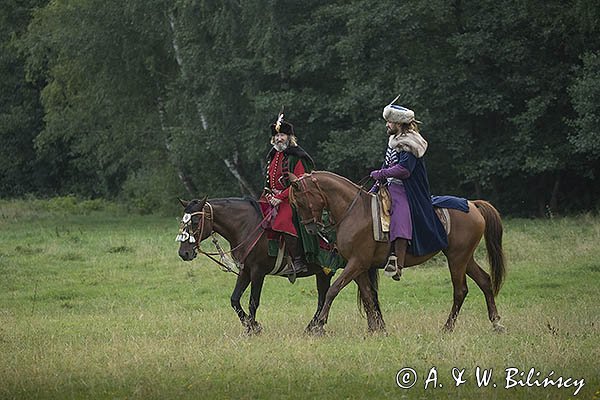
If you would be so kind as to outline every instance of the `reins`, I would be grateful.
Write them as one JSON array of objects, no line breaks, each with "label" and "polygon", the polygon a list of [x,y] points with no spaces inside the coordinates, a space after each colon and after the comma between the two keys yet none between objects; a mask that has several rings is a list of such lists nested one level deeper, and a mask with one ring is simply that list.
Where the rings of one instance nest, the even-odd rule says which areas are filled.
[{"label": "reins", "polygon": [[[194,230],[192,234],[195,240],[195,244],[194,248],[197,252],[206,256],[226,270],[228,272],[232,272],[239,276],[232,268],[221,261],[212,256],[219,256],[223,261],[230,253],[233,257],[233,252],[241,248],[251,241],[251,243],[239,259],[239,263],[243,263],[246,258],[258,242],[263,234],[264,230],[260,230],[264,222],[270,218],[274,210],[272,208],[252,231],[236,246],[227,251],[223,250],[218,241],[215,235],[215,231],[211,227],[211,231],[210,235],[213,243],[218,252],[207,252],[201,249],[200,245],[205,228],[205,218],[214,222],[214,211],[212,205],[207,201],[200,212],[190,213],[190,218],[194,215],[201,215],[201,220],[198,224],[198,227]],[[208,205],[211,214],[208,216],[204,209]]]},{"label": "reins", "polygon": [[[304,225],[311,223],[314,223],[321,226],[323,229],[327,230],[333,228],[338,225],[345,219],[360,197],[360,194],[364,189],[362,185],[371,178],[367,176],[359,181],[359,188],[348,207],[346,209],[338,221],[333,221],[327,226],[318,221],[317,217],[313,208],[313,203],[310,197],[316,195],[309,189],[308,189],[304,180],[305,178],[310,177],[311,180],[315,185],[324,204],[323,209],[327,209],[331,210],[328,200],[318,181],[318,179],[310,173],[311,174],[306,174],[298,178],[298,182],[300,182],[303,190],[299,192],[305,195],[308,201],[308,205],[311,212],[312,218],[299,221]],[[295,202],[294,191],[293,189],[290,193],[292,198],[292,202]]]}]

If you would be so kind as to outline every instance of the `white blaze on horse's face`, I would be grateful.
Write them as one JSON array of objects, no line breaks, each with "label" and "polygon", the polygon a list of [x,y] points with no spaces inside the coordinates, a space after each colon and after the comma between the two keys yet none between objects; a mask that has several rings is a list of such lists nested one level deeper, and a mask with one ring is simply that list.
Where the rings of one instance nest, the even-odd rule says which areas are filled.
[{"label": "white blaze on horse's face", "polygon": [[180,231],[175,240],[182,243],[189,240],[189,243],[195,243],[196,241],[195,237],[188,232],[189,227],[191,224],[192,215],[188,213],[185,213],[182,218],[181,226]]}]

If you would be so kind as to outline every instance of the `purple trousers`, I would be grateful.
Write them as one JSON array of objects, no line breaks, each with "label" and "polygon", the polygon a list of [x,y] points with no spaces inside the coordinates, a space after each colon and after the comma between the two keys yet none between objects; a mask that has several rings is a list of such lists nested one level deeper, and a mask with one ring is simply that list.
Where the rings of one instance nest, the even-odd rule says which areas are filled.
[{"label": "purple trousers", "polygon": [[409,205],[405,188],[403,185],[395,183],[389,183],[388,188],[391,197],[390,226],[390,230],[389,234],[390,242],[398,238],[412,239],[412,224]]}]

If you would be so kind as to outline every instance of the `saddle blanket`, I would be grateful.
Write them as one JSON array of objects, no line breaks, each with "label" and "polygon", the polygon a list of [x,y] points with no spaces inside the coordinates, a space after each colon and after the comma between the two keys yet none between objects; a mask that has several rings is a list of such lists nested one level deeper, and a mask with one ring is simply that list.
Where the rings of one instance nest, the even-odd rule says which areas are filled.
[{"label": "saddle blanket", "polygon": [[[291,257],[287,254],[285,242],[281,236],[281,233],[270,230],[266,230],[268,241],[268,256],[277,257],[273,268],[267,275],[288,276],[294,273]],[[333,243],[328,242],[322,237],[318,238],[319,249],[315,259],[310,259],[309,255],[305,254],[309,263],[313,262],[321,266],[321,267],[326,274],[334,273],[337,269],[342,268],[346,263],[337,252]]]},{"label": "saddle blanket", "polygon": [[[372,212],[374,240],[380,242],[389,242],[389,232],[391,201],[388,191],[381,192],[371,197],[371,208]],[[438,218],[444,227],[447,235],[451,233],[451,221],[448,209],[456,209],[465,212],[469,211],[468,203],[466,199],[453,196],[432,196],[432,204]]]}]

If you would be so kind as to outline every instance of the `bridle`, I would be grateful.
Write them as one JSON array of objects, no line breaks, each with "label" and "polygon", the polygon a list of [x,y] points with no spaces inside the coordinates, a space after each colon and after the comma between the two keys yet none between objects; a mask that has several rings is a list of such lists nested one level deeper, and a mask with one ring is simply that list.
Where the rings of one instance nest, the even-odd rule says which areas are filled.
[{"label": "bridle", "polygon": [[[309,174],[305,174],[298,178],[297,182],[300,184],[302,190],[298,191],[307,198],[308,205],[312,218],[305,219],[301,219],[300,224],[305,225],[314,224],[323,229],[328,229],[340,224],[347,216],[360,197],[360,193],[364,189],[360,186],[352,201],[346,209],[338,221],[334,221],[331,218],[331,223],[326,227],[322,221],[322,210],[331,210],[328,200],[318,181],[317,177],[310,173]],[[323,208],[316,210],[313,204],[312,198],[318,196],[313,191],[309,189],[305,181],[308,177],[314,184],[317,189],[319,196],[323,203]],[[293,188],[290,192],[291,202],[297,205],[295,194],[297,189]]]},{"label": "bridle", "polygon": [[[213,217],[213,210],[212,205],[208,202],[205,203],[200,211],[189,213],[184,213],[180,227],[180,231],[175,241],[182,242],[189,241],[190,243],[194,243],[194,250],[200,250],[200,244],[205,228],[205,220],[209,220],[212,221]],[[201,218],[196,227],[190,235],[189,231],[193,228],[193,217],[200,214]],[[208,207],[210,212],[207,217],[205,210],[206,205]],[[211,234],[214,233],[211,226]]]},{"label": "bridle", "polygon": [[[329,205],[327,198],[322,190],[316,177],[311,174],[306,174],[298,178],[297,182],[301,185],[301,190],[298,192],[306,197],[312,218],[304,219],[300,219],[300,223],[303,225],[308,225],[313,223],[320,227],[324,227],[322,220],[322,209],[329,209]],[[305,179],[309,177],[316,187],[318,191],[318,195],[323,203],[323,208],[316,210],[313,203],[313,197],[318,196],[314,193],[307,186]],[[297,189],[292,189],[290,192],[290,202],[297,205],[295,194]]]},{"label": "bridle", "polygon": [[[182,242],[188,241],[194,244],[193,248],[197,253],[205,255],[220,266],[224,271],[231,272],[240,275],[231,267],[232,263],[237,265],[238,269],[260,239],[264,231],[262,228],[264,222],[270,218],[274,210],[273,208],[260,222],[251,233],[246,236],[239,244],[228,251],[223,250],[215,234],[214,228],[214,212],[212,204],[206,201],[201,210],[191,213],[185,213],[183,217],[178,236],[175,241]],[[211,221],[210,228],[210,232],[206,237],[211,236],[213,244],[218,252],[207,252],[201,249],[200,244],[206,238],[203,238],[204,232],[207,231],[205,220]],[[238,259],[231,259],[230,255],[233,256],[233,252],[248,244],[250,244]],[[189,231],[193,228],[193,216],[200,215],[200,220],[190,235]],[[214,256],[219,256],[220,260],[213,257]],[[209,213],[205,210],[207,206]]]},{"label": "bridle", "polygon": [[[200,244],[203,239],[203,235],[205,231],[206,225],[205,220],[213,221],[214,211],[212,205],[206,201],[201,210],[191,213],[185,213],[182,219],[182,223],[180,228],[180,232],[175,240],[182,242],[188,241],[194,244],[193,250],[198,253],[205,255],[220,266],[223,271],[230,272],[239,275],[235,268],[235,262],[227,255],[235,249],[225,252],[220,245],[214,231],[211,222],[210,234],[206,236],[211,236],[213,243],[218,253],[208,253],[201,249]],[[201,217],[196,227],[190,235],[189,231],[193,226],[193,216],[200,215]],[[220,256],[220,260],[213,257],[214,256]],[[208,205],[208,214],[205,210]]]}]

